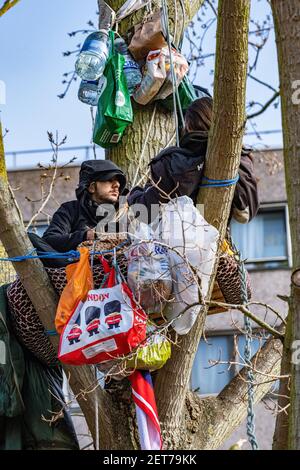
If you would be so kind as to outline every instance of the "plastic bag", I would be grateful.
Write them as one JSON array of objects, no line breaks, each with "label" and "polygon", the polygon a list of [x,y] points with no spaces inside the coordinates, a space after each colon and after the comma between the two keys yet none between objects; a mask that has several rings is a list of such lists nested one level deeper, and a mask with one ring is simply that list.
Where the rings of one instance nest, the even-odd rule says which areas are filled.
[{"label": "plastic bag", "polygon": [[[171,67],[171,61],[170,56],[169,49],[170,48],[166,47],[162,49],[161,53],[165,55],[166,79],[158,94],[156,95],[155,100],[164,99],[171,95],[173,91],[173,85]],[[188,63],[184,56],[177,51],[172,47],[172,58],[175,76],[176,84],[177,88],[187,73],[189,68]]]},{"label": "plastic bag", "polygon": [[[197,97],[193,85],[190,81],[186,74],[179,86],[178,89],[179,96],[182,110],[185,112],[192,102],[197,99]],[[173,111],[174,109],[173,95],[171,94],[165,99],[161,101],[161,105],[170,111]]]},{"label": "plastic bag", "polygon": [[[127,251],[128,267],[128,272],[127,277],[129,286],[133,292],[137,301],[152,319],[151,315],[157,313],[161,314],[170,296],[172,289],[172,281],[167,248],[158,243],[153,240],[153,234],[149,225],[137,222],[134,233],[134,241],[131,248]],[[140,240],[147,240],[142,242]]]},{"label": "plastic bag", "polygon": [[[162,207],[161,234],[162,241],[175,250],[169,249],[169,257],[173,281],[173,291],[174,301],[169,303],[164,311],[164,315],[168,321],[173,320],[172,326],[178,334],[187,334],[192,327],[202,307],[200,301],[200,293],[203,300],[206,296],[217,250],[218,230],[206,222],[189,197],[183,196],[171,201]],[[198,304],[191,307],[192,304]]]},{"label": "plastic bag", "polygon": [[129,47],[129,51],[137,61],[145,59],[149,52],[160,49],[167,45],[167,44],[164,38],[164,33],[162,21],[162,14],[160,10],[147,16],[145,20],[141,23],[135,26],[135,32],[131,40]]},{"label": "plastic bag", "polygon": [[136,11],[139,10],[145,6],[151,1],[149,0],[127,0],[118,11],[116,15],[116,18],[118,22],[130,15]]},{"label": "plastic bag", "polygon": [[116,53],[114,49],[114,33],[110,31],[111,44],[111,54],[106,65],[103,76],[105,82],[102,88],[98,104],[98,111],[96,116],[93,137],[93,142],[104,148],[109,148],[119,143],[126,128],[129,124],[133,122],[133,112],[125,74],[123,69],[125,60],[123,55]]},{"label": "plastic bag", "polygon": [[107,286],[103,288],[89,290],[85,301],[79,303],[63,329],[60,339],[58,357],[62,362],[73,365],[95,364],[125,355],[141,344],[146,339],[146,323],[147,317],[144,311],[136,306],[132,293],[126,283],[122,282],[115,283],[116,273],[114,268],[109,268],[108,264],[103,259],[103,266],[108,275]]},{"label": "plastic bag", "polygon": [[141,369],[153,371],[159,369],[164,366],[167,361],[171,356],[171,345],[168,339],[164,336],[157,332],[153,332],[146,341],[144,345],[138,349],[135,355],[131,358],[126,360],[125,365],[126,369]]},{"label": "plastic bag", "polygon": [[104,362],[97,366],[98,370],[106,374],[115,380],[119,380],[131,374],[133,369],[140,369],[153,371],[159,369],[164,366],[164,365],[171,356],[171,344],[167,337],[161,334],[153,327],[148,325],[147,328],[147,333],[148,337],[142,345],[128,359],[109,361]]},{"label": "plastic bag", "polygon": [[58,333],[61,333],[63,328],[64,327],[79,304],[85,300],[89,290],[93,289],[93,277],[89,262],[89,252],[88,248],[79,248],[80,256],[79,262],[71,264],[66,267],[67,284],[63,291],[58,304],[55,321],[55,326]]},{"label": "plastic bag", "polygon": [[164,82],[166,77],[165,58],[165,54],[160,50],[154,50],[148,54],[144,73],[143,78],[141,83],[134,93],[133,97],[135,101],[142,105],[145,105],[151,101],[153,97],[157,94]]}]

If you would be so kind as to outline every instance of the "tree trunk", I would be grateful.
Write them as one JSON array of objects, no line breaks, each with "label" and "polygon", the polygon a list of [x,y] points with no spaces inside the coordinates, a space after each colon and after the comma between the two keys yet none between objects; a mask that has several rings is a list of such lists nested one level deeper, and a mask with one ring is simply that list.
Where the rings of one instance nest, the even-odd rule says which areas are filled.
[{"label": "tree trunk", "polygon": [[[272,6],[275,28],[278,57],[282,110],[282,118],[286,183],[289,209],[290,229],[291,233],[293,262],[294,270],[300,267],[300,143],[300,104],[297,98],[297,88],[299,89],[300,70],[299,51],[300,25],[300,5],[298,0],[272,0]],[[291,395],[289,415],[288,448],[300,450],[300,366],[296,364],[291,364]],[[300,340],[300,310],[299,287],[292,281],[289,316],[291,326],[290,343],[287,348],[292,350],[294,341]],[[282,360],[287,363],[288,357]],[[278,427],[281,422],[278,420]]]},{"label": "tree trunk", "polygon": [[[9,187],[5,163],[5,159],[1,121],[0,122],[0,237],[8,257],[13,257],[22,256],[32,251],[33,247],[26,233],[22,219],[11,191]],[[31,301],[42,323],[46,330],[54,330],[54,321],[58,299],[40,260],[39,259],[13,263],[15,269],[22,282]],[[94,375],[89,367],[74,367],[64,366],[64,370],[69,381],[75,396],[95,383]],[[109,429],[108,423],[113,419],[113,407],[109,396],[100,391],[98,392],[99,410],[105,409],[107,413],[99,412],[100,434],[103,439],[104,445],[107,449],[114,445]],[[90,393],[85,396],[79,396],[78,401],[85,416],[90,429],[95,434],[95,427],[94,406],[95,393]],[[58,336],[49,336],[50,340],[56,351],[58,347]]]},{"label": "tree trunk", "polygon": [[[215,71],[213,123],[211,128],[206,159],[206,177],[218,179],[228,179],[236,176],[240,160],[245,119],[245,97],[248,49],[248,33],[250,2],[246,0],[233,0],[229,2],[220,0],[219,4],[217,36],[217,49]],[[163,423],[166,441],[171,448],[175,448],[178,433],[174,429],[180,429],[180,425],[185,397],[189,387],[190,374],[205,322],[206,311],[199,318],[189,334],[183,337],[179,344],[179,348],[173,348],[172,356],[157,379],[156,388],[160,417]],[[233,195],[234,187],[201,190],[199,202],[204,205],[206,220],[220,230],[221,240],[226,230]],[[214,274],[210,280],[209,299],[212,291],[214,279]]]}]

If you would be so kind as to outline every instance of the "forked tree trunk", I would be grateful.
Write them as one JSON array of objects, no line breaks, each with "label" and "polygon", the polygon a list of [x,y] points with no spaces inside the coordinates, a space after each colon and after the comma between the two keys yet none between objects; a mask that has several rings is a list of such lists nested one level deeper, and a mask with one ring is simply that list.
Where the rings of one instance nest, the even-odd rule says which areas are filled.
[{"label": "forked tree trunk", "polygon": [[[299,44],[300,34],[300,4],[298,0],[272,0],[272,6],[275,28],[279,69],[282,112],[282,120],[284,147],[284,155],[286,183],[289,211],[289,217],[292,245],[293,267],[294,271],[300,267],[300,141],[300,102],[299,98],[300,78]],[[274,448],[300,449],[300,364],[291,364],[290,408],[288,409],[289,419],[289,425],[287,429],[287,420],[283,413],[278,415],[274,444]],[[290,354],[293,349],[293,342],[300,339],[300,288],[295,277],[291,284],[290,304],[289,313],[289,334],[286,340],[286,353],[283,359],[282,367],[286,374],[290,361]],[[280,392],[285,395],[290,394],[287,386],[282,383]],[[287,404],[286,399],[280,398],[278,404],[284,408]]]}]

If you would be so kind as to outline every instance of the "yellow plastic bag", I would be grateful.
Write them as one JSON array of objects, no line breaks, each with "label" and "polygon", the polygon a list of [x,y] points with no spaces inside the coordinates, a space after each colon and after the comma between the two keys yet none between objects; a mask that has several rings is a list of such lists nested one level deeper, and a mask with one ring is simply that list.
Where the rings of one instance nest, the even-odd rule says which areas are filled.
[{"label": "yellow plastic bag", "polygon": [[80,255],[80,259],[77,263],[71,264],[66,267],[67,283],[60,298],[56,312],[55,325],[56,329],[59,334],[62,332],[63,328],[73,313],[79,303],[84,301],[86,298],[89,290],[93,289],[93,276],[89,261],[89,252],[88,248],[84,247],[79,249]]},{"label": "yellow plastic bag", "polygon": [[141,369],[153,371],[159,369],[164,366],[164,365],[171,356],[171,345],[168,339],[164,336],[158,333],[153,333],[146,341],[145,345],[139,348],[132,358],[126,360],[125,365],[126,370],[131,369]]}]

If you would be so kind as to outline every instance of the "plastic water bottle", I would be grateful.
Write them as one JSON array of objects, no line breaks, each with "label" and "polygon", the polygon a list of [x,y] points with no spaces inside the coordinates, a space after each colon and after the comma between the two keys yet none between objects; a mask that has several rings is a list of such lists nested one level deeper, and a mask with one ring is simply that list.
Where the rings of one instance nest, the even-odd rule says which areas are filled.
[{"label": "plastic water bottle", "polygon": [[93,81],[82,80],[78,92],[78,97],[80,101],[91,106],[97,106],[100,97],[106,85],[107,81],[106,76],[101,76],[99,80]]},{"label": "plastic water bottle", "polygon": [[126,42],[121,38],[117,38],[115,41],[115,47],[116,51],[123,55],[125,59],[124,67],[124,71],[127,81],[128,90],[130,95],[133,94],[137,86],[141,83],[142,79],[142,75],[138,64],[131,55],[128,49]]},{"label": "plastic water bottle", "polygon": [[78,97],[80,101],[91,106],[97,106],[99,97],[98,92],[98,81],[92,81],[82,80],[78,91]]},{"label": "plastic water bottle", "polygon": [[92,81],[96,81],[101,76],[103,72],[108,58],[109,52],[109,47],[108,32],[105,30],[101,30],[93,33],[88,36],[85,41],[83,45],[80,53],[75,65],[76,72],[83,80]]}]

